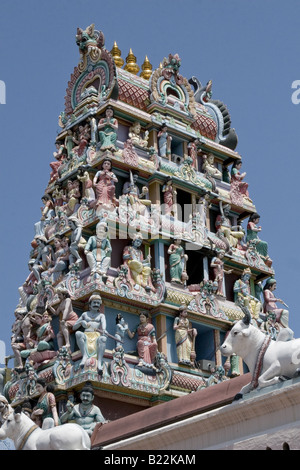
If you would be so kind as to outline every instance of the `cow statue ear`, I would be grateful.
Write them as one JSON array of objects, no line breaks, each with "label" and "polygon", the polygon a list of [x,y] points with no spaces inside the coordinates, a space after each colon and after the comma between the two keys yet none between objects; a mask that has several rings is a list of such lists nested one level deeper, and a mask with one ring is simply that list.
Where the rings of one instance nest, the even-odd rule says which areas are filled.
[{"label": "cow statue ear", "polygon": [[247,328],[243,330],[242,331],[243,336],[248,337],[250,333],[250,329],[248,328]]}]

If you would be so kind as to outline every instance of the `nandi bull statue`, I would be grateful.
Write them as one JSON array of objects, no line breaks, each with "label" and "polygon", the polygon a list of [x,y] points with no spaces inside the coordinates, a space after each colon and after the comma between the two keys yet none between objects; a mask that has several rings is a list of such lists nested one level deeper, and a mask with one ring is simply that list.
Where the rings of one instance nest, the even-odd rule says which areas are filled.
[{"label": "nandi bull statue", "polygon": [[13,409],[8,403],[5,397],[0,395],[0,441],[8,438],[14,441],[15,448],[18,450],[90,450],[91,446],[91,442],[88,434],[82,427],[74,423],[70,423],[44,429],[38,426],[25,414],[17,409]]},{"label": "nandi bull statue", "polygon": [[292,378],[297,375],[300,370],[300,339],[294,339],[294,334],[292,330],[288,328],[281,329],[277,337],[276,341],[251,324],[251,315],[247,307],[241,307],[245,315],[243,319],[239,321],[233,326],[224,342],[220,348],[222,355],[229,356],[235,354],[239,356],[243,359],[252,375],[252,379],[250,383],[246,385],[241,389],[240,393],[236,395],[235,399],[240,399],[245,394],[256,388],[263,388],[277,383],[283,380]]}]

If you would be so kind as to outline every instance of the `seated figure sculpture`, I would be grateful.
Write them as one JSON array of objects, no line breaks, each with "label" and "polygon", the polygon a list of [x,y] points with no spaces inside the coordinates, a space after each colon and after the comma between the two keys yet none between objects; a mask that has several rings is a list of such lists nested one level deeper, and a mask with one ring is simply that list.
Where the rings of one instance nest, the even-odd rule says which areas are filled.
[{"label": "seated figure sculpture", "polygon": [[83,427],[87,433],[91,436],[97,423],[105,423],[107,422],[103,416],[99,407],[93,404],[94,396],[94,392],[92,386],[88,383],[81,389],[80,397],[81,403],[74,405],[72,401],[69,400],[66,405],[67,411],[61,416],[61,420],[62,424],[69,422],[74,422],[79,425]]},{"label": "seated figure sculpture", "polygon": [[133,287],[139,286],[143,287],[147,290],[154,290],[151,280],[151,268],[150,261],[151,257],[149,254],[145,260],[143,253],[141,249],[142,241],[142,237],[140,234],[136,234],[133,239],[131,245],[124,248],[123,255],[123,259],[125,263],[129,268],[129,276]]},{"label": "seated figure sculpture", "polygon": [[236,304],[245,308],[248,308],[251,314],[254,319],[258,320],[262,307],[261,302],[255,297],[251,295],[250,290],[250,286],[249,282],[251,277],[251,270],[247,267],[243,272],[241,278],[237,280],[234,284],[234,288],[235,300]]},{"label": "seated figure sculpture", "polygon": [[101,119],[98,124],[99,137],[100,145],[100,150],[102,151],[109,150],[113,152],[117,151],[118,149],[116,145],[117,137],[118,122],[116,118],[114,118],[114,113],[112,108],[108,107],[105,112],[105,117]]},{"label": "seated figure sculpture", "polygon": [[149,133],[148,131],[145,132],[144,137],[142,137],[141,132],[141,126],[139,122],[140,121],[135,121],[129,129],[129,137],[134,145],[141,147],[147,147],[148,143]]},{"label": "seated figure sculpture", "polygon": [[231,205],[227,204],[223,206],[222,201],[220,201],[220,215],[217,216],[216,221],[216,227],[218,231],[218,235],[223,237],[227,241],[228,247],[227,251],[229,252],[233,249],[242,248],[241,241],[245,235],[243,230],[241,226],[232,226],[229,216]]},{"label": "seated figure sculpture", "polygon": [[109,268],[111,263],[111,255],[112,249],[110,241],[108,237],[108,227],[106,222],[100,222],[96,225],[96,235],[89,238],[85,246],[84,252],[86,256],[89,265],[91,269],[91,274],[98,272],[102,276],[106,277]]},{"label": "seated figure sculpture", "polygon": [[151,206],[151,200],[146,199],[145,196],[148,195],[148,189],[145,185],[142,189],[142,194],[136,184],[138,179],[139,173],[130,171],[130,180],[125,183],[123,187],[123,194],[128,196],[129,203],[132,209],[136,214],[145,215],[147,207]]}]

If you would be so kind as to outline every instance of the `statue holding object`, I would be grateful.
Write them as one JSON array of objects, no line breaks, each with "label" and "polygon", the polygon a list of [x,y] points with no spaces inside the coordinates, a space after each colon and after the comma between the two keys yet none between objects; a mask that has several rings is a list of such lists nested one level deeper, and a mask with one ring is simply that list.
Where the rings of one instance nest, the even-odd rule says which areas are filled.
[{"label": "statue holding object", "polygon": [[175,331],[175,338],[178,361],[179,364],[187,365],[192,366],[196,357],[195,352],[195,341],[197,334],[197,330],[193,328],[187,316],[187,308],[184,304],[179,307],[179,316],[175,318],[173,326],[173,330]]},{"label": "statue holding object", "polygon": [[81,315],[73,326],[73,330],[77,330],[81,327],[84,329],[84,332],[80,331],[76,331],[75,335],[77,344],[82,354],[82,357],[80,367],[83,368],[87,360],[91,357],[97,355],[97,366],[98,372],[101,376],[103,372],[103,359],[106,346],[107,336],[105,314],[100,312],[102,301],[100,294],[92,294],[89,299],[89,310]]}]

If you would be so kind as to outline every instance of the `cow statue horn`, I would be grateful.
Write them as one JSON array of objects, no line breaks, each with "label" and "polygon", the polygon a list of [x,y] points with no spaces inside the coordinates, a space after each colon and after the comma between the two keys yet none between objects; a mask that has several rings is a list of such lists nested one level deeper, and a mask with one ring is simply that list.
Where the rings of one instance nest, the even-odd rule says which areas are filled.
[{"label": "cow statue horn", "polygon": [[244,306],[239,305],[241,306],[240,307],[244,314],[244,316],[242,320],[242,321],[245,325],[249,325],[251,322],[251,314],[248,308]]}]

